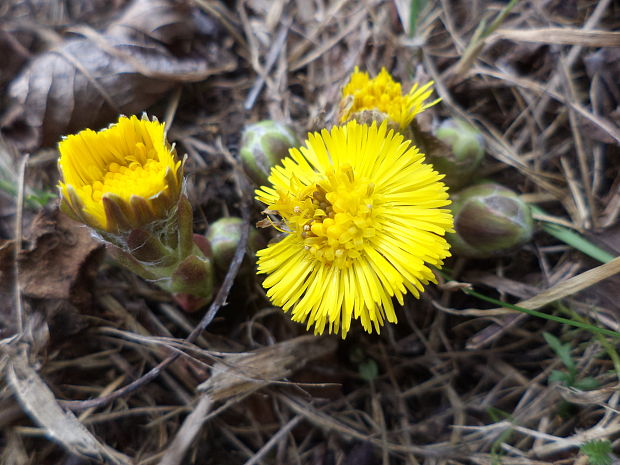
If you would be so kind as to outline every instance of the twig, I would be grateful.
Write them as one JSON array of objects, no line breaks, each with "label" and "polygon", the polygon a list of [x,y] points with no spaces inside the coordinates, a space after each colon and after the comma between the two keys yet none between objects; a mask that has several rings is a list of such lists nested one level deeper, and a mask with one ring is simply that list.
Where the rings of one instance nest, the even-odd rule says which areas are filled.
[{"label": "twig", "polygon": [[264,74],[259,76],[258,77],[248,95],[244,103],[244,110],[250,110],[253,106],[265,83],[266,77],[275,63],[282,50],[286,40],[291,22],[289,18],[282,24],[276,38],[273,43],[272,47],[268,53],[265,61]]},{"label": "twig", "polygon": [[260,461],[276,444],[282,438],[301,421],[303,417],[299,414],[287,423],[264,444],[262,448],[247,461],[246,461],[244,465],[254,465],[260,462]]},{"label": "twig", "polygon": [[468,46],[454,69],[454,76],[463,76],[470,68],[486,44],[486,38],[497,29],[516,5],[519,0],[511,0],[502,10],[495,19],[489,26],[486,25],[486,21],[482,21],[476,30]]}]

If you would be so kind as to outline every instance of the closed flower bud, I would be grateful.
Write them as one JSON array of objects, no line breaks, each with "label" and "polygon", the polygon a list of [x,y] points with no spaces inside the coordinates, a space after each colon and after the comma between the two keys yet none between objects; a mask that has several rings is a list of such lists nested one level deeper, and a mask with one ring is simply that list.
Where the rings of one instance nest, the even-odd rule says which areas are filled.
[{"label": "closed flower bud", "polygon": [[[227,270],[233,257],[241,237],[241,230],[244,222],[241,218],[235,217],[226,217],[218,220],[210,225],[207,234],[207,238],[211,246],[213,259],[215,265],[218,270],[223,271]],[[253,257],[256,251],[264,246],[263,240],[256,229],[250,226],[250,230],[248,240],[248,251]]]},{"label": "closed flower bud", "polygon": [[447,235],[455,254],[473,258],[486,258],[506,255],[516,250],[531,239],[533,228],[532,216],[528,205],[519,198],[516,193],[505,187],[495,183],[488,182],[469,187],[458,193],[452,197],[453,202],[451,206],[454,217],[454,228],[456,232]]},{"label": "closed flower bud", "polygon": [[467,185],[478,170],[485,151],[484,139],[479,131],[468,123],[457,119],[450,119],[443,122],[435,131],[434,135],[447,146],[448,150],[439,150],[429,151],[427,159],[440,173],[445,174],[444,182],[453,189],[457,189]]},{"label": "closed flower bud", "polygon": [[243,165],[247,173],[257,185],[262,185],[266,184],[272,167],[279,163],[281,159],[288,155],[290,148],[300,145],[300,141],[292,128],[286,124],[271,120],[263,120],[263,121],[250,125],[245,128],[242,136],[240,154]]}]

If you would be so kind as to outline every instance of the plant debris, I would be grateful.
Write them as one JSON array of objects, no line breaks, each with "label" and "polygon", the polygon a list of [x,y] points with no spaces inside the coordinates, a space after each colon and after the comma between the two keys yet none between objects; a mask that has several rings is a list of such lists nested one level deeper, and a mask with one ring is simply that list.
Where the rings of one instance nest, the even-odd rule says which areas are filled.
[{"label": "plant debris", "polygon": [[[6,98],[0,105],[0,392],[0,465],[125,463],[149,464],[449,464],[453,465],[607,463],[620,455],[620,359],[615,332],[620,331],[618,292],[620,239],[620,93],[618,82],[618,2],[588,0],[532,2],[371,0],[367,1],[201,0],[6,0],[0,8],[0,45],[6,56],[0,79]],[[533,238],[510,255],[480,259],[452,256],[420,300],[408,298],[395,310],[399,321],[370,336],[353,324],[346,339],[314,336],[270,304],[246,252],[250,226],[263,218],[239,156],[243,128],[267,118],[289,126],[304,140],[307,133],[336,125],[342,89],[356,66],[374,76],[384,67],[405,88],[432,80],[439,102],[417,119],[413,139],[425,152],[452,150],[431,135],[444,119],[458,119],[477,129],[484,140],[485,154],[475,177],[504,185],[537,210]],[[185,191],[194,209],[194,232],[203,236],[220,218],[240,218],[233,259],[216,270],[213,304],[205,311],[185,313],[168,293],[116,265],[86,230],[45,203],[58,183],[56,142],[64,135],[87,127],[96,130],[118,119],[119,113],[140,115],[144,110],[166,122],[167,137],[181,155],[187,154]],[[253,231],[265,242],[279,240],[271,227]],[[547,233],[552,224],[570,233],[572,243]],[[587,255],[576,241],[603,249],[603,254]],[[538,318],[499,304],[536,308]]]},{"label": "plant debris", "polygon": [[233,69],[236,60],[224,50],[203,44],[198,50],[191,50],[191,44],[201,32],[188,3],[169,0],[135,0],[118,20],[111,23],[102,34],[86,26],[75,27],[71,31],[79,37],[65,40],[48,51],[33,58],[23,72],[8,87],[9,103],[0,125],[3,134],[22,150],[55,144],[61,135],[74,132],[87,127],[97,128],[114,120],[120,114],[139,114],[158,100],[169,90],[182,83],[203,81],[209,76]]}]

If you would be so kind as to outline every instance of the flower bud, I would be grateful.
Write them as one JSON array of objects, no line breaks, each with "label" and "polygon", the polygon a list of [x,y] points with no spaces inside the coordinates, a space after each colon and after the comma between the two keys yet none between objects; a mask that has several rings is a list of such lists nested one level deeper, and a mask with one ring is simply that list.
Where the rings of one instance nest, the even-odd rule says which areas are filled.
[{"label": "flower bud", "polygon": [[[240,218],[234,217],[221,218],[210,225],[206,236],[211,246],[214,264],[219,271],[225,272],[228,268],[233,257],[241,237],[241,231],[244,221]],[[248,242],[248,251],[253,257],[257,250],[265,246],[259,233],[254,227],[250,226]]]},{"label": "flower bud", "polygon": [[[354,120],[361,124],[367,124],[369,127],[374,122],[376,122],[377,126],[380,126],[383,121],[387,121],[387,126],[388,130],[392,130],[397,131],[401,130],[401,129],[398,123],[392,120],[388,114],[378,110],[374,109],[365,109],[350,114],[350,120]],[[406,127],[402,129],[407,129]]]},{"label": "flower bud", "polygon": [[300,145],[300,141],[292,128],[288,125],[272,120],[264,120],[257,123],[246,126],[242,136],[240,154],[243,165],[247,174],[251,177],[253,181],[260,185],[266,184],[272,167],[279,163],[281,159],[288,155],[290,148]]},{"label": "flower bud", "polygon": [[446,150],[430,150],[427,154],[427,161],[434,165],[437,171],[445,175],[444,182],[453,189],[457,189],[467,185],[478,170],[485,151],[484,139],[478,130],[465,121],[456,119],[447,119],[435,131],[434,136],[446,145]]},{"label": "flower bud", "polygon": [[467,188],[453,196],[451,208],[454,216],[454,225],[455,233],[449,233],[447,237],[455,254],[473,258],[487,258],[505,255],[514,251],[530,240],[533,232],[533,222],[530,210],[527,204],[520,199],[516,193],[507,188],[495,183],[487,182]]},{"label": "flower bud", "polygon": [[174,146],[168,143],[163,124],[154,119],[121,116],[116,124],[97,132],[87,129],[64,138],[59,144],[60,157],[58,162],[61,178],[59,185],[61,209],[74,219],[90,227],[97,236],[108,245],[108,249],[117,262],[147,280],[172,293],[186,310],[195,310],[211,301],[213,285],[213,265],[206,239],[194,237],[192,228],[193,218],[192,208],[184,193],[183,160],[179,160]]},{"label": "flower bud", "polygon": [[379,126],[382,121],[388,119],[389,126],[396,127],[401,133],[409,126],[417,115],[439,102],[439,99],[427,103],[433,91],[433,81],[420,85],[416,82],[408,92],[404,92],[400,82],[395,81],[386,68],[382,68],[379,74],[373,78],[366,72],[362,72],[356,67],[347,84],[343,87],[338,114],[338,119],[341,124],[353,120],[369,125],[375,120]]}]

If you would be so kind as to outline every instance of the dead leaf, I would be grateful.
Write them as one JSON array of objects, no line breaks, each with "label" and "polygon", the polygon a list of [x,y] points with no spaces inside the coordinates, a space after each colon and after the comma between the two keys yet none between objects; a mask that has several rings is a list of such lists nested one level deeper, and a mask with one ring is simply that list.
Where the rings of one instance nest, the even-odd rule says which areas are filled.
[{"label": "dead leaf", "polygon": [[72,453],[77,455],[96,459],[101,461],[105,460],[110,463],[123,465],[132,463],[129,458],[97,440],[72,413],[62,410],[53,393],[33,368],[29,365],[26,351],[18,349],[15,353],[10,355],[6,367],[6,375],[8,384],[24,409],[34,421],[44,429],[49,437],[63,446]]},{"label": "dead leaf", "polygon": [[21,252],[18,259],[19,269],[19,277],[22,295],[29,300],[37,299],[36,308],[42,311],[49,326],[53,340],[59,340],[74,334],[83,329],[85,323],[80,314],[92,307],[94,283],[97,271],[105,253],[103,245],[92,237],[88,229],[56,210],[50,211],[43,211],[34,219],[31,229],[28,249]]},{"label": "dead leaf", "polygon": [[52,145],[64,134],[75,132],[88,127],[97,129],[115,119],[120,113],[129,114],[140,113],[158,100],[166,92],[180,83],[201,81],[213,74],[232,69],[236,61],[222,46],[211,41],[198,54],[191,46],[190,41],[196,32],[191,11],[186,2],[177,2],[170,0],[135,0],[121,17],[102,34],[85,27],[72,29],[83,37],[66,40],[55,48],[34,58],[22,73],[11,82],[8,90],[9,106],[0,123],[3,134],[21,150],[31,150],[41,145]]},{"label": "dead leaf", "polygon": [[[246,353],[227,354],[222,362],[213,365],[211,378],[197,387],[203,393],[192,413],[187,416],[158,465],[176,465],[182,462],[184,455],[206,420],[213,403],[238,396],[245,396],[273,382],[289,377],[293,372],[303,368],[308,361],[321,357],[336,349],[337,344],[335,338],[319,337],[306,335]],[[290,430],[302,417],[290,423]]]},{"label": "dead leaf", "polygon": [[569,387],[558,385],[555,388],[559,390],[560,394],[564,400],[573,404],[584,406],[589,405],[600,405],[604,403],[608,400],[610,396],[617,392],[620,386],[617,384],[612,384],[600,389],[585,391]]},{"label": "dead leaf", "polygon": [[189,447],[202,428],[206,418],[211,408],[212,402],[211,398],[207,395],[202,394],[197,404],[192,411],[185,419],[180,429],[179,429],[172,442],[167,448],[165,453],[158,465],[176,465],[180,464]]},{"label": "dead leaf", "polygon": [[318,337],[307,335],[250,352],[227,355],[223,361],[214,365],[210,378],[199,386],[198,390],[207,393],[213,401],[224,400],[235,396],[247,394],[273,382],[290,376],[293,372],[302,367],[309,361],[321,357],[334,350],[337,345],[335,338]]},{"label": "dead leaf", "polygon": [[24,296],[41,299],[67,299],[79,306],[90,303],[90,291],[96,270],[102,257],[103,245],[93,238],[89,230],[55,209],[51,212],[44,210],[34,219],[31,229],[28,249],[19,254],[19,273],[21,289]]},{"label": "dead leaf", "polygon": [[0,86],[4,86],[7,81],[11,79],[23,64],[26,61],[30,58],[30,54],[26,45],[32,43],[34,38],[33,35],[22,31],[13,31],[6,27],[0,27],[0,48],[3,52],[3,65],[0,69]]},{"label": "dead leaf", "polygon": [[[86,228],[62,214],[56,209],[52,211],[42,210],[33,221],[24,248],[18,255],[19,278],[22,297],[25,301],[38,300],[36,307],[51,328],[51,333],[56,337],[65,337],[81,329],[82,325],[78,316],[79,311],[91,306],[95,275],[104,253],[103,245],[94,239]],[[17,329],[15,311],[15,241],[7,240],[0,243],[0,338],[14,334]]]}]

